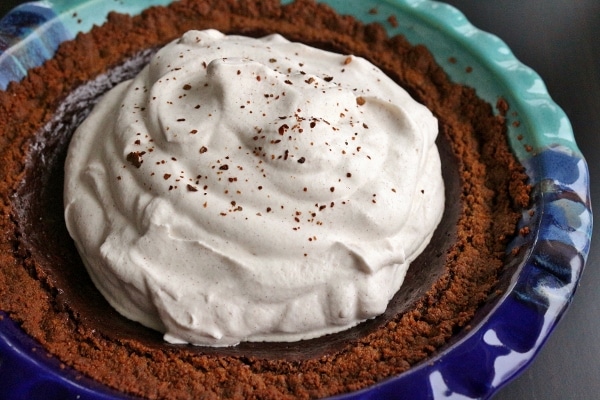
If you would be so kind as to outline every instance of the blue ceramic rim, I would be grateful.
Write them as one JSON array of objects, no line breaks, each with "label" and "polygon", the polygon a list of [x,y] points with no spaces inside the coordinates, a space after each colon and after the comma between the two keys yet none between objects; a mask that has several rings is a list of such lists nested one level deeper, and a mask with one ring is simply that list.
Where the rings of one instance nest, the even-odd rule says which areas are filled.
[{"label": "blue ceramic rim", "polygon": [[[509,140],[514,151],[525,167],[534,188],[533,208],[524,212],[521,227],[529,227],[534,234],[517,237],[507,250],[522,248],[526,255],[518,264],[505,294],[492,305],[474,327],[448,348],[405,373],[360,391],[335,397],[339,399],[360,399],[402,397],[417,399],[442,398],[459,395],[469,398],[487,398],[516,375],[531,362],[570,303],[589,252],[592,224],[587,166],[575,143],[571,126],[563,111],[552,101],[540,77],[518,61],[501,40],[472,26],[460,12],[449,5],[427,0],[382,0],[377,3],[377,15],[355,10],[348,11],[363,20],[370,18],[386,24],[385,18],[392,13],[400,17],[398,27],[386,26],[391,34],[402,33],[412,42],[426,44],[454,80],[474,86],[482,97],[494,104],[499,91],[519,113],[519,120],[525,127],[525,143],[515,138],[519,130],[509,123]],[[0,21],[0,88],[5,88],[9,80],[20,80],[28,70],[51,57],[60,42],[74,38],[75,32],[89,30],[93,23],[102,24],[107,8],[134,14],[151,5],[171,3],[171,0],[136,1],[128,3],[85,0],[73,6],[62,0],[22,4]],[[0,384],[16,397],[44,388],[46,398],[64,398],[67,394],[96,399],[128,398],[61,366],[58,360],[47,357],[44,350],[25,334],[8,317],[0,320]],[[474,66],[475,74],[463,74],[464,64],[449,63],[442,44],[428,43],[425,35],[443,35],[451,45],[461,47],[465,59]],[[490,88],[477,84],[481,74],[493,76],[497,86]],[[326,1],[343,14],[350,2],[341,0]],[[15,24],[19,13],[28,16],[24,24]]]}]

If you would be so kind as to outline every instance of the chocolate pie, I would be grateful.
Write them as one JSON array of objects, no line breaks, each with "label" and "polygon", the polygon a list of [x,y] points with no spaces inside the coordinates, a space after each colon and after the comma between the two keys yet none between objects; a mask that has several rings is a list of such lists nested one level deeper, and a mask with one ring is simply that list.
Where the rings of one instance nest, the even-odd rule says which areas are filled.
[{"label": "chocolate pie", "polygon": [[[515,235],[521,213],[530,201],[526,174],[509,149],[505,121],[508,105],[501,99],[493,106],[479,98],[472,88],[452,83],[425,46],[413,46],[401,37],[388,37],[382,25],[363,23],[308,0],[282,5],[277,1],[180,0],[167,7],[153,7],[134,17],[112,13],[105,24],[62,44],[54,57],[0,94],[0,191],[1,195],[0,308],[66,366],[126,394],[149,398],[317,398],[358,390],[405,371],[449,345],[457,333],[471,329],[469,325],[480,306],[503,289],[496,284],[507,263],[506,245]],[[67,231],[63,215],[64,164],[71,135],[106,91],[139,72],[160,47],[191,30],[215,29],[225,33],[255,37],[277,33],[288,39],[330,51],[363,57],[378,67],[436,115],[439,129],[437,144],[441,158],[446,200],[444,215],[428,246],[410,266],[403,285],[383,314],[344,331],[312,339],[293,342],[243,342],[236,346],[220,348],[167,343],[159,332],[123,317],[108,304],[91,280]]]}]

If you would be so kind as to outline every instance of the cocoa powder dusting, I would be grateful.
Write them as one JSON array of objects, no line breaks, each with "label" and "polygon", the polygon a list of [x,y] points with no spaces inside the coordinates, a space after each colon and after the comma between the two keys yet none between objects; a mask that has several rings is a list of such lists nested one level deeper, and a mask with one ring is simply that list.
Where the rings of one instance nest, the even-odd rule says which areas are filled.
[{"label": "cocoa powder dusting", "polygon": [[[494,293],[508,240],[513,236],[523,208],[529,204],[528,179],[508,148],[503,116],[494,116],[492,106],[478,98],[473,89],[451,83],[424,46],[411,46],[401,37],[388,38],[383,28],[375,24],[365,25],[349,17],[339,16],[328,7],[306,0],[283,6],[272,0],[183,0],[166,7],[153,7],[134,17],[112,13],[105,24],[60,46],[54,58],[31,72],[21,83],[12,83],[0,96],[0,308],[65,364],[98,381],[129,394],[155,399],[214,398],[245,399],[317,398],[357,390],[404,371],[434,353],[454,335],[467,327],[479,306]],[[51,120],[58,105],[78,86],[99,76],[143,50],[161,46],[191,29],[215,28],[224,32],[256,36],[277,32],[291,39],[346,54],[366,57],[432,110],[439,120],[440,133],[456,161],[459,177],[458,198],[448,200],[460,204],[455,242],[442,257],[446,268],[437,281],[413,302],[411,306],[359,336],[340,343],[316,356],[281,356],[231,350],[204,350],[192,346],[156,345],[151,332],[139,340],[125,321],[119,335],[97,327],[95,320],[65,300],[65,296],[86,298],[86,293],[71,295],[57,285],[69,278],[58,276],[50,264],[63,262],[60,258],[44,257],[33,239],[27,237],[20,207],[28,203],[15,197],[30,170],[31,148],[41,128]],[[63,226],[60,205],[51,223]],[[142,161],[139,153],[126,157],[136,167]],[[502,100],[497,104],[504,115],[509,106]],[[194,185],[188,185],[188,191],[198,191]]]}]

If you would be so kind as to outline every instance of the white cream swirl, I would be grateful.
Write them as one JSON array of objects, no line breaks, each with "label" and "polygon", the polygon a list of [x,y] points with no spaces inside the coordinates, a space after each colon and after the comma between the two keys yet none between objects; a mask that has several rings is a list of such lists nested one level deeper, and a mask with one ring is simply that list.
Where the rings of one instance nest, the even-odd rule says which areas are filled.
[{"label": "white cream swirl", "polygon": [[65,167],[65,214],[67,225],[93,281],[110,303],[124,316],[164,333],[165,341],[217,346],[233,345],[241,341],[293,341],[339,331],[382,313],[402,282],[409,264],[426,247],[444,211],[444,191],[439,157],[435,142],[438,123],[431,113],[374,66],[362,58],[331,53],[290,42],[277,34],[260,39],[225,35],[211,30],[191,31],[159,51],[135,79],[122,83],[105,96],[73,136]]}]

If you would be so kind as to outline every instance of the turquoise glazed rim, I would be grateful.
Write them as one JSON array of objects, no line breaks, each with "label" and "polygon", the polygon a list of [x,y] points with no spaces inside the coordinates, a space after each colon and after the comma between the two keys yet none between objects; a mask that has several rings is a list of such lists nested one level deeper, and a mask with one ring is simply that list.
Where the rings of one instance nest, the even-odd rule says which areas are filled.
[{"label": "turquoise glazed rim", "polygon": [[[520,225],[531,229],[530,235],[517,237],[506,251],[519,247],[527,255],[510,266],[514,273],[504,277],[508,288],[500,298],[483,306],[469,331],[459,334],[452,343],[435,355],[405,372],[363,390],[335,397],[335,399],[373,399],[386,398],[441,399],[455,396],[467,399],[488,398],[525,368],[535,356],[567,308],[575,292],[589,252],[592,228],[588,168],[575,142],[571,125],[561,108],[552,101],[541,78],[533,71],[518,61],[503,41],[470,25],[462,13],[447,4],[428,0],[323,0],[341,14],[349,14],[365,22],[381,22],[390,35],[403,34],[412,44],[425,44],[453,80],[475,88],[479,96],[494,105],[502,97],[510,106],[507,117],[509,143],[518,159],[525,167],[533,189],[533,201],[530,210],[524,210]],[[32,68],[52,57],[59,44],[104,22],[109,11],[136,14],[153,5],[168,5],[172,0],[140,0],[118,1],[94,0],[50,0],[27,3],[15,8],[0,21],[0,89],[5,89],[10,81],[19,81]],[[0,319],[0,386],[7,398],[50,399],[127,399],[131,398],[60,366],[60,361],[46,356],[46,352],[6,316]],[[387,18],[394,15],[398,24],[391,24]]]}]

